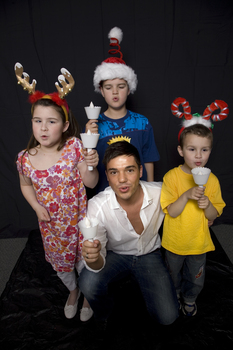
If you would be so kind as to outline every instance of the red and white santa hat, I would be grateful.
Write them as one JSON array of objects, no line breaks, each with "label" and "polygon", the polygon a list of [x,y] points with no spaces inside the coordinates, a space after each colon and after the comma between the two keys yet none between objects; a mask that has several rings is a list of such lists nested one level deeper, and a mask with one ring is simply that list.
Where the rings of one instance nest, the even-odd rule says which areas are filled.
[{"label": "red and white santa hat", "polygon": [[[180,136],[183,130],[188,127],[195,124],[201,124],[205,126],[210,129],[213,129],[213,125],[212,121],[214,122],[223,120],[227,117],[229,113],[229,109],[227,103],[221,100],[216,100],[208,106],[207,106],[202,115],[196,113],[191,115],[191,108],[188,101],[185,98],[179,97],[172,102],[171,107],[172,114],[179,118],[182,118],[182,127],[178,135],[178,141],[180,138]],[[184,110],[180,112],[179,107],[181,105]],[[218,114],[214,114],[215,111]]]},{"label": "red and white santa hat", "polygon": [[135,93],[137,86],[137,76],[132,68],[126,65],[125,61],[122,59],[123,55],[120,49],[120,43],[123,37],[123,33],[121,29],[117,27],[113,27],[109,32],[108,37],[110,40],[110,47],[118,47],[110,50],[108,52],[113,55],[119,53],[121,57],[110,57],[105,60],[99,65],[95,69],[93,81],[96,92],[100,92],[100,85],[101,81],[108,80],[117,79],[115,78],[123,79],[127,82],[131,93]]}]

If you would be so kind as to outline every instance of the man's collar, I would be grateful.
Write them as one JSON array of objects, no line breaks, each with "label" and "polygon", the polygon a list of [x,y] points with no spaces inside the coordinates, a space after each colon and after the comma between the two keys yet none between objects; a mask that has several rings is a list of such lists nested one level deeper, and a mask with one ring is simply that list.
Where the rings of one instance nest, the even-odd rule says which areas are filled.
[{"label": "man's collar", "polygon": [[145,186],[143,181],[140,181],[140,184],[142,188],[144,195],[142,207],[141,209],[143,209],[149,205],[153,200],[153,199],[149,193],[148,192],[146,186]]},{"label": "man's collar", "polygon": [[117,200],[115,192],[113,191],[111,187],[110,188],[110,205],[111,209],[119,209],[120,207],[120,205]]}]

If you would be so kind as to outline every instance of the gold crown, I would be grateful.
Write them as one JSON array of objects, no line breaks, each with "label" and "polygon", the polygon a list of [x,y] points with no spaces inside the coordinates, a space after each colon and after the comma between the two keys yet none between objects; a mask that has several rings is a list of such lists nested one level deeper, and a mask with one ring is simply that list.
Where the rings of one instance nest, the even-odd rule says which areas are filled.
[{"label": "gold crown", "polygon": [[116,137],[115,137],[110,140],[108,140],[110,141],[106,143],[109,145],[112,144],[116,142],[123,141],[127,141],[129,144],[131,140],[132,139],[126,136],[118,136]]}]

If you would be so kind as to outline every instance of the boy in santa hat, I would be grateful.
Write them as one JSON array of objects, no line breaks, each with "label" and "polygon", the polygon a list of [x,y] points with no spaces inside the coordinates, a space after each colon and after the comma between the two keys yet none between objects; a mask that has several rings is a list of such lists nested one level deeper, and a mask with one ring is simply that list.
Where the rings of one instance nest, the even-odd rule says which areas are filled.
[{"label": "boy in santa hat", "polygon": [[135,92],[137,85],[137,77],[132,68],[126,65],[122,58],[123,56],[120,50],[120,45],[123,35],[121,29],[115,27],[109,32],[110,46],[116,48],[109,50],[109,54],[120,54],[120,57],[110,57],[103,61],[95,70],[93,79],[95,91],[101,93],[107,104],[107,110],[99,116],[98,120],[90,120],[86,125],[86,133],[89,129],[93,133],[100,133],[97,149],[100,160],[98,167],[99,175],[99,182],[96,188],[97,193],[105,189],[108,185],[104,167],[102,161],[105,151],[109,144],[119,141],[125,140],[131,143],[138,149],[143,167],[143,174],[141,179],[147,181],[154,181],[154,162],[159,160],[160,157],[154,140],[154,136],[152,126],[146,117],[137,113],[127,110],[126,103],[128,95]]}]

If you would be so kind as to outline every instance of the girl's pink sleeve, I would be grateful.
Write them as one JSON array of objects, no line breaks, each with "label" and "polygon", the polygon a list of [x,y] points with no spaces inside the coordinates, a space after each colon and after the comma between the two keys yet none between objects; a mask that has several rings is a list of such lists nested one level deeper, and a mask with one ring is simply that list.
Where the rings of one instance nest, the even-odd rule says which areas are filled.
[{"label": "girl's pink sleeve", "polygon": [[76,138],[74,146],[75,147],[76,155],[78,159],[78,162],[81,162],[85,160],[84,155],[84,150],[83,146],[82,141],[77,138]]}]

